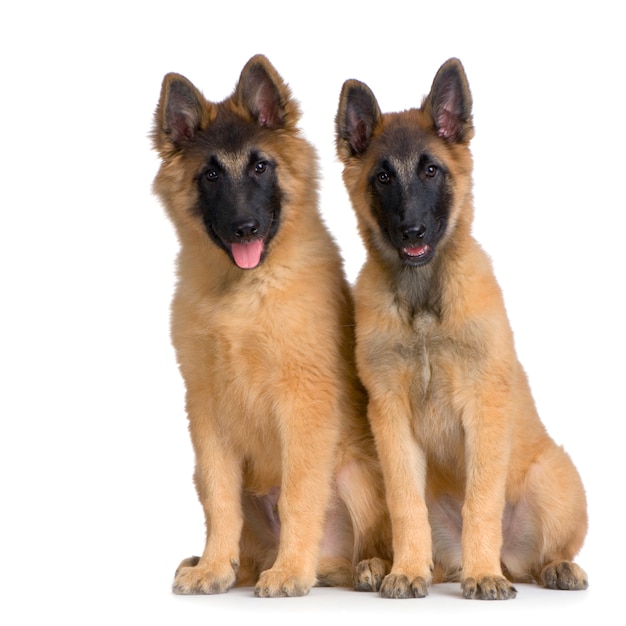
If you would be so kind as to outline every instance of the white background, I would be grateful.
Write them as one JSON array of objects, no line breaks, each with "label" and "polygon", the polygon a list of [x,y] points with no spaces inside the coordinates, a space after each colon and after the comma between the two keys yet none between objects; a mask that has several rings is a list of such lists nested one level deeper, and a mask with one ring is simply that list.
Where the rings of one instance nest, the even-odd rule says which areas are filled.
[{"label": "white background", "polygon": [[[334,621],[389,618],[409,623],[428,616],[491,623],[531,619],[592,619],[619,601],[624,557],[623,501],[624,342],[624,69],[623,20],[618,2],[399,2],[391,0],[300,4],[296,2],[126,2],[5,2],[0,10],[0,154],[1,382],[0,401],[0,623],[128,624],[213,623],[219,619],[275,623],[318,614]],[[201,551],[205,528],[192,484],[193,461],[183,411],[183,390],[169,342],[168,318],[177,241],[150,186],[158,165],[148,139],[163,74],[174,70],[187,76],[213,101],[229,95],[246,60],[263,51],[291,86],[304,111],[302,126],[320,153],[322,212],[343,250],[350,279],[355,277],[363,257],[333,148],[334,117],[342,82],[351,76],[370,84],[384,111],[418,106],[439,66],[452,55],[463,60],[475,101],[475,233],[491,256],[505,296],[521,359],[527,371],[541,415],[554,439],[569,451],[587,485],[591,530],[578,560],[588,571],[591,587],[585,593],[558,593],[520,584],[517,600],[500,603],[464,602],[456,585],[437,586],[425,600],[392,601],[341,589],[315,589],[304,599],[260,600],[248,588],[217,597],[179,598],[169,593],[173,570],[181,558]]]}]

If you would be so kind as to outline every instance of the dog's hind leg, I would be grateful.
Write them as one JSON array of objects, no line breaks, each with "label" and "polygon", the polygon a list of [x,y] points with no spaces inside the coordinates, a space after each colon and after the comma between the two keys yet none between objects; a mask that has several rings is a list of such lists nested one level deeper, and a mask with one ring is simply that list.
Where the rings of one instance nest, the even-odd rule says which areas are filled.
[{"label": "dog's hind leg", "polygon": [[337,493],[333,493],[328,510],[324,527],[324,532],[317,569],[316,586],[341,587],[350,587],[352,583],[352,554],[354,539],[350,517],[344,502],[338,497]]},{"label": "dog's hind leg", "polygon": [[317,578],[315,586],[324,587],[349,587],[352,583],[352,565],[349,559],[339,558],[321,557],[317,569]]},{"label": "dog's hind leg", "polygon": [[337,474],[337,483],[340,497],[349,511],[353,531],[354,551],[353,559],[355,564],[352,576],[352,584],[357,591],[378,591],[384,578],[391,568],[391,547],[392,543],[390,522],[384,497],[383,482],[379,467],[369,459],[355,459],[345,463]]},{"label": "dog's hind leg", "polygon": [[587,519],[584,489],[578,474],[569,457],[561,447],[549,446],[531,466],[527,474],[523,499],[507,509],[504,526],[504,542],[502,558],[505,567],[513,579],[524,580],[532,577],[545,588],[568,590],[585,590],[588,586],[588,578],[584,570],[572,560],[581,548],[587,529]]}]

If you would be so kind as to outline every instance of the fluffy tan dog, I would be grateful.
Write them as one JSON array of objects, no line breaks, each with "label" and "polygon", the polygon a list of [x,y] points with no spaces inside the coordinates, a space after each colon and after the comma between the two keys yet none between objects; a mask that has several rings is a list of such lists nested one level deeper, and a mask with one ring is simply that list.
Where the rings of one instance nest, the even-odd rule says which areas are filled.
[{"label": "fluffy tan dog", "polygon": [[384,597],[423,597],[434,580],[459,580],[466,598],[507,599],[517,595],[512,582],[535,580],[548,588],[586,589],[588,576],[572,560],[580,549],[587,530],[586,499],[580,478],[568,455],[548,435],[537,414],[525,374],[517,358],[503,300],[488,258],[471,234],[473,216],[471,139],[473,135],[472,100],[464,70],[459,60],[451,59],[441,67],[421,108],[383,115],[371,90],[362,82],[350,80],[343,85],[336,121],[338,155],[344,164],[344,176],[368,255],[355,289],[358,372],[369,393],[369,414],[383,470],[393,529],[394,567],[381,586]]},{"label": "fluffy tan dog", "polygon": [[177,570],[173,586],[175,593],[221,593],[237,585],[254,584],[258,597],[305,595],[314,584],[376,588],[390,554],[391,539],[380,470],[367,420],[364,391],[357,380],[354,363],[353,306],[337,246],[325,228],[317,208],[316,154],[298,130],[299,109],[286,84],[264,56],[255,56],[247,63],[231,96],[219,103],[209,102],[183,75],[166,75],[155,117],[154,144],[163,162],[153,184],[179,236],[178,283],[172,306],[172,339],[186,387],[186,404],[196,461],[195,482],[206,519],[206,544],[202,556],[185,560]]}]

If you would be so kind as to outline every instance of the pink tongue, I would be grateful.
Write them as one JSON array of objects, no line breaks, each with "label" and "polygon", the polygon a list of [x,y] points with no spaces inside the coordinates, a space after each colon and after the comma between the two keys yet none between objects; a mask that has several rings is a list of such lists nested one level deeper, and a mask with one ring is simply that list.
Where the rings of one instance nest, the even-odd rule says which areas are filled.
[{"label": "pink tongue", "polygon": [[257,239],[250,242],[237,244],[236,242],[231,245],[232,254],[237,265],[243,269],[250,269],[256,267],[259,263],[264,247],[263,240]]}]

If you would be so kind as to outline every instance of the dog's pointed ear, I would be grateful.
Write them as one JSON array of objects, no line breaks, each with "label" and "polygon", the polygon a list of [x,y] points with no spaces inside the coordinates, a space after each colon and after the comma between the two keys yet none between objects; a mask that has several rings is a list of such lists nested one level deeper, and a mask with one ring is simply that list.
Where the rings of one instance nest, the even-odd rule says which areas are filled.
[{"label": "dog's pointed ear", "polygon": [[367,149],[374,131],[381,121],[382,115],[374,94],[366,84],[354,79],[344,81],[340,96],[339,105],[335,121],[337,150],[339,157],[343,160],[362,153]]},{"label": "dog's pointed ear", "polygon": [[258,125],[274,130],[280,128],[292,128],[299,119],[299,112],[297,104],[293,99],[289,88],[275,69],[264,55],[256,55],[247,62],[242,71],[235,92],[235,98]]},{"label": "dog's pointed ear", "polygon": [[208,103],[202,94],[190,81],[180,74],[170,73],[163,78],[160,99],[155,114],[153,137],[155,148],[162,153],[181,147],[196,136],[199,130],[205,126],[208,116]]},{"label": "dog's pointed ear", "polygon": [[459,60],[455,58],[451,58],[440,67],[433,81],[430,93],[424,100],[422,107],[432,121],[435,130],[438,136],[451,143],[468,143],[473,136],[472,103],[472,98],[464,68]]}]

